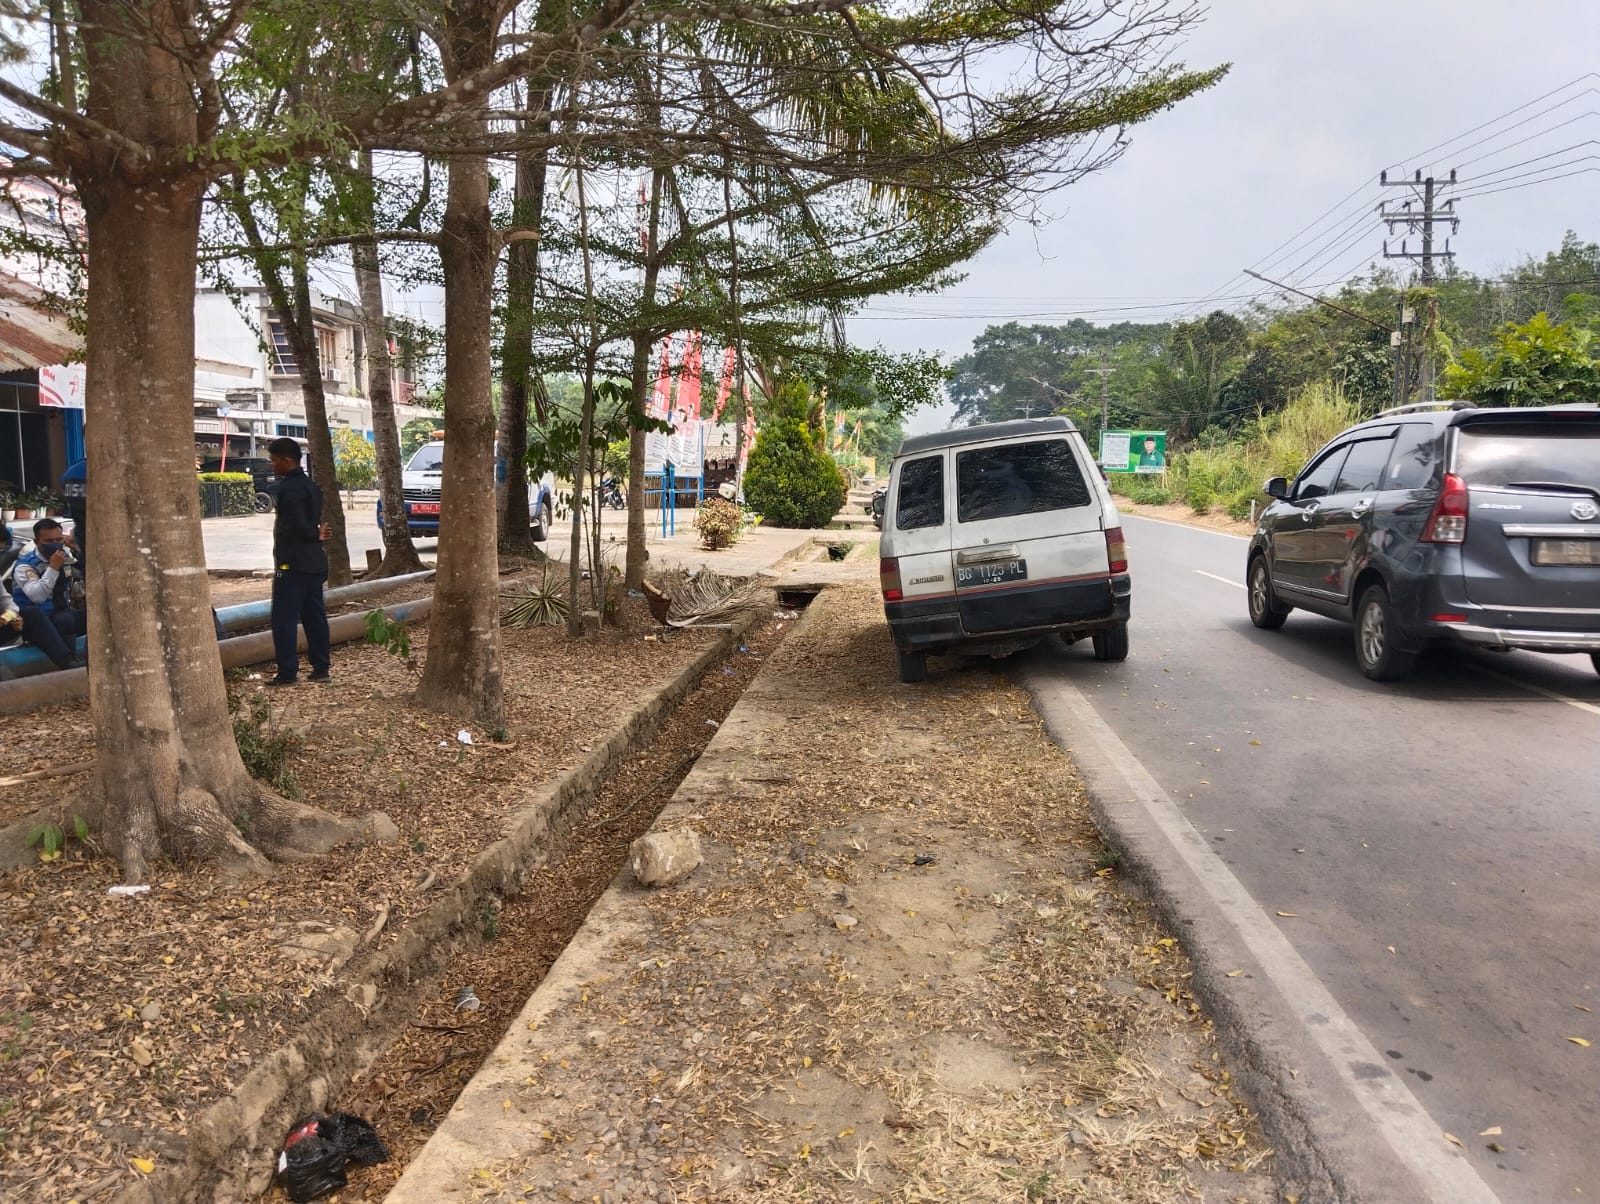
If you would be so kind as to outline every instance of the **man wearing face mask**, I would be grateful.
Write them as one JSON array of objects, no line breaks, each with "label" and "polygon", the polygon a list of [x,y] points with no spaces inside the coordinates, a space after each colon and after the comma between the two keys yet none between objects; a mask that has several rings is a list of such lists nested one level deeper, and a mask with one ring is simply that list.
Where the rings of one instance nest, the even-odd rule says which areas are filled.
[{"label": "man wearing face mask", "polygon": [[72,568],[76,558],[72,550],[73,540],[55,519],[45,518],[34,523],[34,543],[17,559],[12,576],[12,600],[19,615],[24,639],[44,652],[60,669],[71,668],[85,663],[75,655],[76,639],[87,634],[87,612],[81,608],[81,590],[75,591]]}]

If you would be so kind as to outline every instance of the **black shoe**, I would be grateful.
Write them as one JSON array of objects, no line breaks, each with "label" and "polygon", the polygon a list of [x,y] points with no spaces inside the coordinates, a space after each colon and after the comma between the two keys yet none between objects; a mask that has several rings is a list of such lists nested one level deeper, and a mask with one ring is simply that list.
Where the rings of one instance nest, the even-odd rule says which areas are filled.
[{"label": "black shoe", "polygon": [[287,687],[293,686],[298,684],[298,678],[285,679],[275,677],[266,681],[264,685],[270,688]]},{"label": "black shoe", "polygon": [[326,670],[313,672],[309,677],[309,681],[316,683],[327,683],[331,681],[330,672]]}]

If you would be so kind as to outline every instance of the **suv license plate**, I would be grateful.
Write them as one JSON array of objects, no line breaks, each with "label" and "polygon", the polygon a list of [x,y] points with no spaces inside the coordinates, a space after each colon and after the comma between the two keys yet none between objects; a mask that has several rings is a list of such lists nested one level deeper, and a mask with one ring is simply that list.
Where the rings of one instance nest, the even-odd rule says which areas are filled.
[{"label": "suv license plate", "polygon": [[957,566],[956,581],[958,587],[984,586],[1024,580],[1028,577],[1026,562],[1023,558],[965,566]]},{"label": "suv license plate", "polygon": [[1532,562],[1536,565],[1549,566],[1572,565],[1600,565],[1600,540],[1592,539],[1533,539],[1532,544]]}]

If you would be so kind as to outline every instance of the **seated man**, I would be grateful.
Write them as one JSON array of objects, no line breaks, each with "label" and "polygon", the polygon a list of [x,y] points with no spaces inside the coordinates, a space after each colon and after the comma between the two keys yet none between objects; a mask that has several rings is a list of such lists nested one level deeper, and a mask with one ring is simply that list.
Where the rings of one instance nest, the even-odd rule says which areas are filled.
[{"label": "seated man", "polygon": [[75,654],[77,638],[87,634],[87,614],[77,606],[73,597],[71,565],[74,560],[71,550],[72,536],[66,535],[57,519],[43,517],[34,524],[34,543],[17,559],[12,576],[12,600],[19,613],[24,638],[43,652],[61,669],[84,664]]}]

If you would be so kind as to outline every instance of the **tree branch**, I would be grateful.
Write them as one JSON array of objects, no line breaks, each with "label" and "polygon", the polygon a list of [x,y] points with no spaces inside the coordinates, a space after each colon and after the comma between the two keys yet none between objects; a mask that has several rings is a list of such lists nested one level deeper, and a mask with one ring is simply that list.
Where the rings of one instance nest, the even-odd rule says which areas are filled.
[{"label": "tree branch", "polygon": [[[87,141],[96,142],[116,148],[124,155],[132,158],[136,166],[143,167],[150,163],[151,157],[147,148],[116,131],[84,115],[30,92],[0,74],[0,98],[5,99]],[[60,154],[61,148],[36,131],[17,131],[44,138],[43,144],[52,158]],[[17,127],[0,126],[0,137]],[[41,153],[35,147],[27,146],[31,153]]]}]

